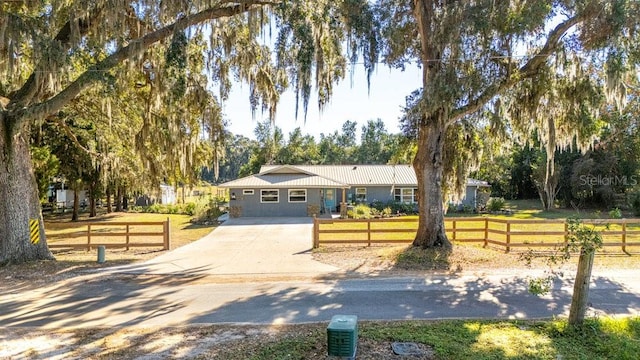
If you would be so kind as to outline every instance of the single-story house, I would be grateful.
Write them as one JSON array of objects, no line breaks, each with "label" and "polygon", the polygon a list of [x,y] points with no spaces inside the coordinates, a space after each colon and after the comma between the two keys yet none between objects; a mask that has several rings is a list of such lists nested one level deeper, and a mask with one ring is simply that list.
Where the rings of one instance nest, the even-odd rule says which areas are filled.
[{"label": "single-story house", "polygon": [[[296,216],[308,216],[339,211],[340,203],[372,203],[378,201],[385,203],[391,201],[410,203],[417,203],[417,180],[412,165],[265,165],[257,174],[220,184],[220,187],[229,189],[230,200],[229,205],[231,217]],[[490,186],[487,182],[470,179],[462,202],[475,208],[479,188]]]}]

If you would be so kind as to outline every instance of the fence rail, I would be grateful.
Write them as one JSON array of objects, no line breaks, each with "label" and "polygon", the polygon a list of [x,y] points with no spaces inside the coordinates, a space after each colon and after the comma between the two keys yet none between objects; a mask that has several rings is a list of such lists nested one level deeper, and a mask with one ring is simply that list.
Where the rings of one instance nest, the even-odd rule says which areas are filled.
[{"label": "fence rail", "polygon": [[[48,244],[48,248],[64,248],[85,249],[89,252],[93,247],[102,246],[106,248],[124,248],[128,250],[133,247],[161,247],[165,250],[171,250],[170,221],[168,217],[166,221],[156,222],[92,222],[86,223],[87,227],[86,233],[86,242],[83,243],[79,242],[70,243],[52,242]],[[114,241],[114,239],[125,238],[121,241]],[[140,227],[144,227],[146,231],[140,231]],[[148,241],[148,238],[154,238],[155,241]],[[103,241],[95,241],[100,238]],[[156,227],[150,230],[149,227]],[[136,241],[131,241],[133,237]]]},{"label": "fence rail", "polygon": [[[445,230],[452,241],[462,243],[480,243],[485,247],[490,245],[504,248],[507,253],[514,248],[551,248],[567,244],[568,224],[565,219],[536,220],[514,219],[502,219],[485,217],[479,218],[460,218],[445,218]],[[375,219],[314,219],[313,247],[317,248],[322,244],[365,244],[369,247],[373,244],[392,243],[400,244],[413,242],[418,226],[418,220],[412,216],[405,218]],[[603,238],[603,248],[619,247],[622,252],[628,253],[630,247],[640,247],[640,219],[584,219],[583,224],[591,224],[601,231]]]}]

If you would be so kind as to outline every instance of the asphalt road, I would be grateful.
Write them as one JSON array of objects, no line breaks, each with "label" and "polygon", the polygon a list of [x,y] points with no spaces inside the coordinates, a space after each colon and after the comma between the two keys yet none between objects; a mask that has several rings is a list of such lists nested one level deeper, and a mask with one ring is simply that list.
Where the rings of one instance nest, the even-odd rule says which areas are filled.
[{"label": "asphalt road", "polygon": [[[400,319],[487,318],[525,319],[567,315],[571,291],[571,281],[557,281],[550,295],[539,297],[527,293],[526,280],[510,275],[487,274],[479,276],[468,274],[449,276],[433,276],[422,278],[352,279],[322,281],[216,282],[220,279],[196,277],[143,276],[121,275],[107,279],[102,276],[94,276],[68,284],[26,293],[3,294],[0,304],[0,326],[59,328],[64,327],[159,326],[212,323],[276,324],[327,321],[335,314],[357,315],[361,320]],[[593,315],[640,315],[640,287],[634,272],[628,271],[604,276],[593,275],[589,313]]]},{"label": "asphalt road", "polygon": [[[357,315],[361,320],[400,319],[484,318],[535,318],[567,315],[572,291],[572,279],[558,280],[550,294],[543,297],[532,296],[527,290],[527,273],[463,273],[443,275],[427,274],[421,278],[384,278],[348,279],[334,267],[314,261],[309,251],[311,240],[311,223],[309,219],[263,219],[239,219],[226,223],[201,240],[164,254],[145,263],[103,270],[31,291],[17,289],[11,293],[0,294],[0,326],[57,328],[64,327],[157,326],[211,323],[277,324],[328,321],[335,314]],[[640,315],[640,278],[635,270],[602,273],[594,269],[590,297],[590,314],[607,315]]]}]

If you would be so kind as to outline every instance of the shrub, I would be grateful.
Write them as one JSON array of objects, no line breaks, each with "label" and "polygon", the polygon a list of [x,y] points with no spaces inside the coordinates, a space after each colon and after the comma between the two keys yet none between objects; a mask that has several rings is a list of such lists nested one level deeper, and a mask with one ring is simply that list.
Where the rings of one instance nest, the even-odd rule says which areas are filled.
[{"label": "shrub", "polygon": [[184,204],[179,204],[175,205],[169,204],[164,205],[162,204],[155,204],[148,206],[134,206],[130,207],[129,211],[138,212],[148,213],[167,214],[182,214],[186,215],[193,216],[199,213],[203,212],[202,207],[195,203],[190,203]]},{"label": "shrub", "polygon": [[634,213],[635,216],[640,216],[640,192],[634,194],[632,201],[632,206]]},{"label": "shrub", "polygon": [[499,198],[493,197],[491,198],[490,198],[487,204],[487,209],[494,212],[496,211],[500,211],[504,209],[506,204],[504,198]]},{"label": "shrub", "polygon": [[406,214],[415,214],[418,212],[417,205],[418,204],[414,204],[398,202],[392,201],[387,204],[387,208],[388,207],[391,209],[392,213],[399,214],[399,213]]},{"label": "shrub", "polygon": [[616,207],[610,211],[609,212],[609,217],[612,219],[618,219],[622,218],[622,213],[620,209]]},{"label": "shrub", "polygon": [[370,204],[371,208],[378,210],[379,211],[381,211],[385,208],[385,204],[381,201],[379,200],[375,200]]},{"label": "shrub", "polygon": [[197,223],[211,223],[217,221],[218,218],[226,212],[226,211],[220,209],[219,204],[217,200],[210,200],[206,206],[197,206],[194,210],[195,212],[193,216],[192,222]]},{"label": "shrub", "polygon": [[188,215],[191,216],[192,216],[195,214],[196,210],[196,204],[192,202],[185,204],[183,212]]},{"label": "shrub", "polygon": [[162,205],[160,204],[153,204],[153,205],[146,207],[143,211],[147,213],[161,213],[163,212]]},{"label": "shrub", "polygon": [[387,206],[388,207],[386,207],[382,210],[382,214],[384,217],[388,217],[391,216],[392,212],[392,210],[391,208]]},{"label": "shrub", "polygon": [[371,213],[371,209],[369,206],[362,204],[358,205],[357,205],[352,209],[354,210],[349,210],[347,213],[348,217],[356,219],[367,219],[372,217]]}]

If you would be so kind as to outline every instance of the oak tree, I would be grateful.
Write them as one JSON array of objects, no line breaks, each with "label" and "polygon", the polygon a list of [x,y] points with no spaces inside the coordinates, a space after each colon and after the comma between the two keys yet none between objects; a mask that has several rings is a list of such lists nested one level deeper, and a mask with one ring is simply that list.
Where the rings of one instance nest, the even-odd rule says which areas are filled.
[{"label": "oak tree", "polygon": [[[332,94],[334,84],[345,76],[347,62],[363,52],[364,67],[371,72],[377,61],[377,39],[369,29],[374,18],[369,2],[364,0],[323,1],[247,0],[197,0],[186,2],[147,0],[132,1],[114,0],[34,1],[0,2],[0,224],[0,263],[52,258],[44,234],[39,199],[29,152],[29,132],[32,125],[58,113],[74,99],[101,83],[113,81],[122,83],[134,73],[146,76],[155,84],[164,84],[154,96],[155,101],[164,101],[189,90],[189,75],[180,65],[182,60],[190,61],[184,45],[193,40],[203,40],[207,60],[203,64],[209,81],[217,87],[220,100],[226,100],[233,79],[249,83],[250,89],[249,107],[266,111],[273,117],[280,94],[289,86],[293,87],[303,111],[307,108],[311,92],[315,84],[320,106],[325,105]],[[41,237],[34,244],[29,241],[29,219],[39,220]],[[177,114],[160,113],[146,119],[166,122],[167,126],[176,126]],[[276,41],[273,52],[260,39],[271,31],[269,24],[274,24]]]},{"label": "oak tree", "polygon": [[[413,162],[417,177],[420,219],[414,245],[425,247],[451,247],[444,230],[443,205],[446,166],[465,148],[452,149],[447,141],[447,131],[463,123],[477,124],[487,120],[486,112],[497,114],[505,110],[499,99],[509,91],[552,70],[551,62],[563,53],[574,63],[592,63],[596,66],[605,64],[601,56],[614,58],[607,72],[606,91],[616,94],[623,85],[621,74],[629,70],[629,62],[636,60],[639,4],[629,0],[602,1],[588,0],[562,1],[516,0],[510,1],[380,0],[384,22],[383,33],[385,41],[383,57],[388,64],[401,67],[408,61],[417,61],[422,65],[423,75],[422,94],[416,108],[420,115],[417,127],[417,154]],[[581,72],[573,83],[579,83],[589,78],[590,72]],[[461,171],[456,175],[464,176],[468,171]],[[465,128],[459,128],[456,132],[464,132]]]}]

